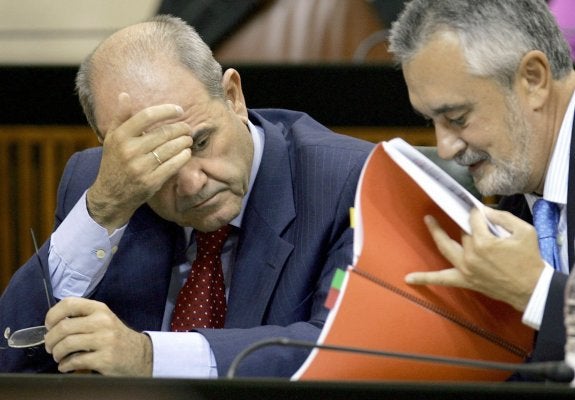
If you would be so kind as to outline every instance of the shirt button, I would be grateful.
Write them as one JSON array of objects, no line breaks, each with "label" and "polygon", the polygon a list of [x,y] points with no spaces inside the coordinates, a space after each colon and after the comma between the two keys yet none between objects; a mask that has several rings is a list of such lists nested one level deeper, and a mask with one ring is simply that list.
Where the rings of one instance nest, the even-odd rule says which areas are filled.
[{"label": "shirt button", "polygon": [[96,251],[96,257],[99,259],[101,259],[105,257],[106,256],[106,252],[102,249],[100,249]]}]

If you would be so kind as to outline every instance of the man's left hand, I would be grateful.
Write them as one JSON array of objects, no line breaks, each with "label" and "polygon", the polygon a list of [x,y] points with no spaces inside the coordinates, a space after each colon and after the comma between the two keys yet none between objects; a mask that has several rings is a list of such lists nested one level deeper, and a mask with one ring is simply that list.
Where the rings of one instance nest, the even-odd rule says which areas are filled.
[{"label": "man's left hand", "polygon": [[63,373],[77,371],[94,371],[104,375],[115,376],[152,376],[152,348],[151,341],[148,336],[130,329],[103,303],[88,299],[71,297],[63,299],[48,311],[45,322],[48,331],[45,337],[45,345],[47,352],[51,354],[58,365],[59,371]]}]

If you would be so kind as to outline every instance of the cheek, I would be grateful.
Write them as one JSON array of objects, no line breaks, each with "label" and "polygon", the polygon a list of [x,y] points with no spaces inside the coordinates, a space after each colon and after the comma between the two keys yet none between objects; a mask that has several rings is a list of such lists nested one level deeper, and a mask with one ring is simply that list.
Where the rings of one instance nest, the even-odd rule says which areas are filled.
[{"label": "cheek", "polygon": [[233,145],[229,146],[218,160],[213,163],[214,168],[218,168],[220,172],[220,176],[233,187],[243,188],[243,190],[247,190],[252,166],[253,156],[253,147],[251,137],[242,137],[238,140],[233,141]]},{"label": "cheek", "polygon": [[233,158],[228,158],[224,160],[214,161],[213,168],[206,168],[210,177],[216,181],[223,183],[232,190],[233,193],[240,194],[246,190],[249,182],[249,178],[251,166],[247,167],[245,163],[240,159],[235,157]]},{"label": "cheek", "polygon": [[503,121],[498,122],[497,120],[487,117],[483,117],[481,118],[477,118],[470,122],[469,127],[465,130],[461,136],[461,138],[473,148],[485,151],[491,153],[492,151],[499,152],[502,146],[506,148],[508,146],[509,136],[509,126]]},{"label": "cheek", "polygon": [[147,203],[157,214],[166,219],[169,219],[166,217],[173,212],[174,208],[174,197],[172,194],[173,192],[169,190],[168,184],[165,184],[162,188],[149,199]]},{"label": "cheek", "polygon": [[247,192],[250,180],[251,171],[252,163],[252,157],[246,158],[244,154],[244,157],[238,158],[238,162],[236,166],[236,176],[235,183],[237,187],[238,192],[244,194]]}]

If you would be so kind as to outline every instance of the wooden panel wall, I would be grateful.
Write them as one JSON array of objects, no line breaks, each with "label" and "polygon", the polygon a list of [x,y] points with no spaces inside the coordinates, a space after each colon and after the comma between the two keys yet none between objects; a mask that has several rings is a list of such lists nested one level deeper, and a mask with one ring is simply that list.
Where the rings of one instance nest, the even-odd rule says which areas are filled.
[{"label": "wooden panel wall", "polygon": [[[34,250],[30,232],[32,227],[40,246],[49,237],[52,230],[57,188],[61,174],[69,157],[75,152],[98,144],[95,136],[87,126],[19,126],[0,126],[0,292],[4,289],[15,270],[31,256]],[[375,128],[333,127],[335,131],[364,139],[373,142],[377,142],[399,136],[404,138],[414,145],[434,145],[433,129],[429,128]]]},{"label": "wooden panel wall", "polygon": [[57,187],[62,172],[66,162],[73,152],[96,145],[97,140],[89,128],[72,126],[0,126],[0,289],[4,288],[14,271],[32,255],[34,250],[30,230],[33,229],[39,245],[48,238],[52,229]]}]

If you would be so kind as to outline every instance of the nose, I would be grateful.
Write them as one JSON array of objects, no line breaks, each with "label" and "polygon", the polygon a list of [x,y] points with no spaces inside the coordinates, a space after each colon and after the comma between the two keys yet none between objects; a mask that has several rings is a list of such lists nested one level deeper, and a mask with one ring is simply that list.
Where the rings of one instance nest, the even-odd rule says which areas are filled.
[{"label": "nose", "polygon": [[439,126],[440,125],[436,124],[435,129],[435,134],[437,142],[437,151],[440,158],[447,160],[451,160],[459,153],[465,149],[466,145],[465,141],[458,135],[449,130]]},{"label": "nose", "polygon": [[192,159],[178,171],[175,177],[176,187],[176,192],[178,196],[194,196],[202,190],[208,179],[197,160]]}]

